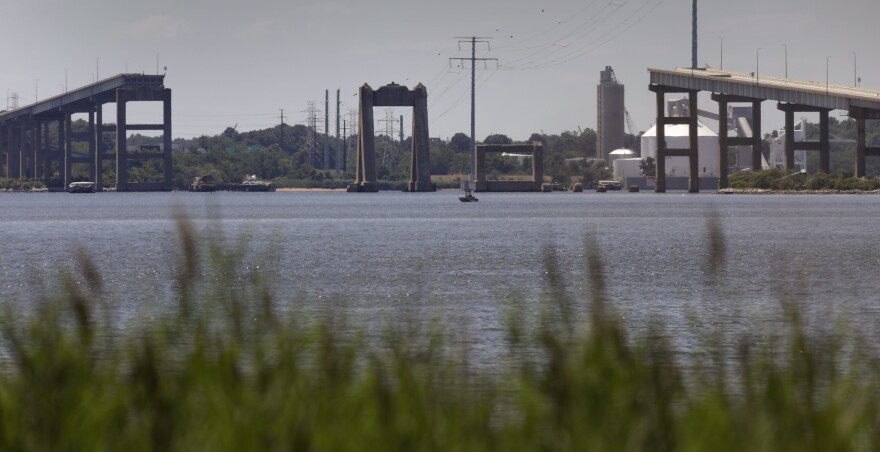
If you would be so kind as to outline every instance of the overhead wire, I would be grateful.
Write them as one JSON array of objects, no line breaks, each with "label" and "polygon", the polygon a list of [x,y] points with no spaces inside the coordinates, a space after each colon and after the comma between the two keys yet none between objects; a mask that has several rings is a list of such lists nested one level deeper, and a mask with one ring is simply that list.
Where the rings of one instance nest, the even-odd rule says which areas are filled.
[{"label": "overhead wire", "polygon": [[528,61],[514,61],[520,63],[519,65],[509,64],[502,66],[502,70],[527,70],[548,68],[571,61],[595,50],[627,31],[647,17],[665,1],[660,0],[649,9],[645,9],[653,0],[645,0],[641,5],[620,20],[611,21],[607,20],[602,25],[615,31],[603,34],[603,39],[598,38],[590,40],[577,46],[569,45],[570,49],[559,56],[556,51],[550,51]]},{"label": "overhead wire", "polygon": [[[615,39],[622,34],[628,31],[647,17],[655,10],[664,3],[665,0],[659,0],[651,9],[643,10],[652,0],[647,0],[642,5],[639,10],[628,16],[617,27],[616,32],[606,36],[604,39],[592,41],[575,49],[568,53],[557,58],[544,61],[537,60],[526,66],[514,67],[504,67],[505,70],[524,70],[543,69],[556,66],[570,62],[594,51]],[[636,16],[641,12],[641,16]]]}]

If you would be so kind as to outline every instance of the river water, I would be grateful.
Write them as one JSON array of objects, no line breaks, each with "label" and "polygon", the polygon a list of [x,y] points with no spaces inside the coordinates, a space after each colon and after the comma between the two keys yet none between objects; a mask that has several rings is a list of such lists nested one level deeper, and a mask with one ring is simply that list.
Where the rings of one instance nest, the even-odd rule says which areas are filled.
[{"label": "river water", "polygon": [[[172,304],[179,252],[174,207],[182,208],[202,235],[246,244],[242,267],[258,266],[269,275],[281,304],[307,317],[341,313],[365,330],[381,328],[389,321],[425,322],[438,319],[469,333],[489,353],[500,345],[505,317],[513,308],[535,317],[547,290],[548,271],[555,269],[580,311],[590,310],[587,293],[596,283],[586,272],[587,256],[600,253],[607,296],[617,313],[635,331],[658,319],[681,346],[687,348],[700,328],[747,329],[779,321],[780,299],[798,302],[816,328],[842,318],[862,330],[874,331],[880,317],[877,234],[880,229],[880,195],[732,195],[664,193],[480,193],[478,203],[459,203],[457,191],[417,194],[389,192],[366,194],[330,192],[219,193],[100,193],[86,196],[61,193],[0,193],[0,300],[27,306],[56,282],[59,270],[72,267],[76,250],[84,249],[94,257],[123,321],[136,321]],[[708,221],[716,217],[725,241],[723,262],[714,273],[709,271]],[[557,266],[545,265],[551,255]]]}]

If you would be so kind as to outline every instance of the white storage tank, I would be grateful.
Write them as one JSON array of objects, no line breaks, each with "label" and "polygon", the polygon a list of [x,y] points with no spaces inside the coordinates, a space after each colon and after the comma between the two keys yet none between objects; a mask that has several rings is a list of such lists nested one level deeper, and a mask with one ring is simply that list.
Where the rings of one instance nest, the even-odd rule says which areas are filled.
[{"label": "white storage tank", "polygon": [[617,149],[613,151],[609,154],[609,162],[613,162],[613,161],[618,159],[633,158],[637,157],[636,152],[625,148],[620,148],[622,149]]},{"label": "white storage tank", "polygon": [[613,174],[615,179],[622,179],[625,181],[627,177],[636,177],[641,176],[641,170],[640,166],[641,160],[640,158],[622,158],[620,159],[616,159],[612,162],[613,168]]},{"label": "white storage tank", "polygon": [[[698,122],[698,160],[700,172],[699,176],[719,176],[719,148],[718,135],[702,122]],[[686,149],[690,147],[688,125],[665,125],[665,131],[667,148],[678,149]],[[689,157],[667,157],[666,164],[666,176],[674,176],[689,177]],[[656,159],[657,136],[655,124],[641,136],[641,159],[649,157]]]}]

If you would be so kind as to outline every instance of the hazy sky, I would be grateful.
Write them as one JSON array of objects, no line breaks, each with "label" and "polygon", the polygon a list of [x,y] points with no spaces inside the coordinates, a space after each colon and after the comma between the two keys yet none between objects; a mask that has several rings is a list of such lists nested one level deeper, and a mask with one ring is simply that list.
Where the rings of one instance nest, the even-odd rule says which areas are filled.
[{"label": "hazy sky", "polygon": [[[154,73],[167,66],[166,86],[173,90],[174,136],[185,137],[219,133],[236,123],[240,131],[277,125],[282,107],[288,124],[305,122],[308,101],[315,101],[323,113],[325,88],[331,91],[331,117],[335,119],[335,90],[340,88],[343,114],[357,107],[357,87],[367,82],[375,89],[392,81],[412,87],[421,81],[429,91],[430,136],[447,138],[457,132],[470,132],[470,69],[448,59],[470,56],[470,45],[457,43],[460,36],[491,37],[490,46],[478,45],[477,57],[498,58],[498,62],[477,65],[477,139],[499,132],[523,140],[534,132],[552,133],[596,127],[596,88],[601,70],[609,64],[626,88],[626,106],[641,131],[654,123],[654,95],[648,91],[648,67],[667,68],[691,65],[691,0],[597,0],[565,1],[479,0],[463,1],[379,0],[364,2],[328,0],[155,0],[150,2],[121,0],[1,0],[0,91],[19,93],[22,105],[62,93],[66,80],[70,89],[123,71]],[[699,7],[699,65],[720,66],[722,37],[724,69],[754,72],[757,54],[761,74],[782,76],[785,71],[785,46],[788,51],[789,77],[825,81],[828,55],[830,83],[853,84],[854,54],[863,87],[880,89],[880,1],[871,0],[806,1],[802,0],[740,0],[723,2],[701,0]],[[159,116],[160,107],[146,103],[130,109],[133,123]],[[765,130],[782,125],[774,102],[765,102]],[[411,114],[407,109],[394,109],[394,117],[404,114],[405,135],[410,133]],[[718,108],[704,96],[699,108],[710,110]],[[384,109],[376,108],[376,120],[385,118]]]}]

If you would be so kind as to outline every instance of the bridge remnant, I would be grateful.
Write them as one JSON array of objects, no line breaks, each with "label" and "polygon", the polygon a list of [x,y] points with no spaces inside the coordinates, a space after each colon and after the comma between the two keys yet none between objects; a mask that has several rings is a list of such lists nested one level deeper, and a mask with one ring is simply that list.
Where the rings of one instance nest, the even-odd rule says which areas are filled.
[{"label": "bridge remnant", "polygon": [[[73,165],[88,165],[88,179],[95,183],[96,191],[103,191],[103,164],[105,160],[116,160],[116,191],[172,190],[171,90],[164,87],[164,75],[120,74],[27,106],[0,113],[0,152],[5,158],[0,159],[6,166],[6,177],[42,179],[49,188],[66,188],[73,180]],[[126,103],[136,101],[152,101],[163,102],[163,118],[161,124],[128,124],[126,118]],[[127,145],[127,133],[131,130],[162,130],[163,140],[160,152],[129,152]],[[129,173],[130,161],[161,160],[163,172],[161,182],[131,182]],[[84,132],[73,132],[72,119],[73,114],[88,114],[88,129]],[[116,124],[103,124],[103,105],[116,102]],[[105,134],[113,132],[116,136],[115,153],[108,153],[104,143]],[[74,144],[78,142],[86,142],[88,150],[86,154],[76,153]]]},{"label": "bridge remnant", "polygon": [[[816,142],[799,143],[800,149],[820,151],[820,171],[826,172],[830,171],[830,155],[828,113],[835,109],[848,110],[849,116],[857,121],[857,148],[855,168],[856,178],[865,176],[865,157],[880,156],[880,148],[870,148],[866,146],[865,120],[880,119],[880,91],[861,88],[764,76],[758,78],[757,74],[698,68],[681,68],[673,70],[648,69],[650,73],[650,90],[656,92],[658,97],[657,122],[658,136],[655,192],[665,192],[665,170],[662,156],[682,155],[690,157],[691,168],[695,167],[696,158],[695,129],[691,127],[691,150],[666,150],[665,138],[662,134],[663,124],[683,124],[696,118],[696,94],[701,91],[713,92],[713,99],[719,103],[720,132],[720,167],[719,188],[727,188],[727,146],[732,145],[752,145],[752,169],[761,169],[761,128],[760,103],[765,100],[775,100],[779,103],[778,108],[786,113],[786,124],[785,166],[792,169],[794,165],[794,113],[807,111],[820,113],[820,140]],[[752,137],[727,138],[727,106],[728,102],[751,102],[753,106]],[[686,92],[690,94],[690,109],[692,118],[666,118],[661,103],[663,95],[671,92]],[[700,185],[691,180],[688,191],[697,191]]]},{"label": "bridge remnant", "polygon": [[406,190],[410,192],[428,192],[436,189],[431,180],[431,169],[430,165],[427,102],[427,91],[425,86],[420,83],[412,90],[392,82],[374,91],[366,82],[359,90],[359,116],[356,179],[355,183],[347,188],[349,192],[378,192],[376,168],[373,107],[413,107],[413,113],[410,180]]},{"label": "bridge remnant", "polygon": [[[482,145],[476,145],[476,192],[524,192],[541,191],[544,177],[543,152],[543,144],[536,142],[530,144]],[[486,153],[515,153],[530,154],[532,159],[532,180],[512,181],[487,180]]]}]

